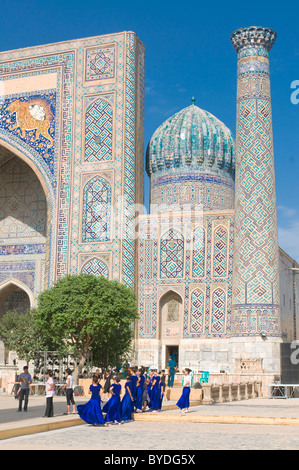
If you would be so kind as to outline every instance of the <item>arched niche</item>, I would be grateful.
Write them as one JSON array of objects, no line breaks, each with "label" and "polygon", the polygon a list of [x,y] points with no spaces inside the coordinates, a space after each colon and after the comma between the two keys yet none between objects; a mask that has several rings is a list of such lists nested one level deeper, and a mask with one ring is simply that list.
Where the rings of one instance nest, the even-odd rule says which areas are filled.
[{"label": "arched niche", "polygon": [[16,311],[20,313],[24,313],[30,309],[34,304],[34,296],[32,291],[25,285],[14,279],[11,279],[6,282],[0,286],[0,321],[4,314],[10,311]]},{"label": "arched niche", "polygon": [[180,295],[173,290],[169,290],[160,298],[159,305],[159,338],[163,341],[178,343],[182,335],[182,327],[183,305],[182,299]]}]

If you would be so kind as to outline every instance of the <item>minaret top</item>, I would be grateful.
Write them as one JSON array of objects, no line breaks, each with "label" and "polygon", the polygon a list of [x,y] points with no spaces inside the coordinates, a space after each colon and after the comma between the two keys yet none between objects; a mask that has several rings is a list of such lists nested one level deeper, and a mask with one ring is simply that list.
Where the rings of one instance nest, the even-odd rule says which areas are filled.
[{"label": "minaret top", "polygon": [[230,37],[233,46],[237,53],[242,49],[246,47],[263,47],[269,52],[273,45],[277,36],[276,32],[272,29],[263,27],[251,26],[252,27],[241,28],[233,32]]}]

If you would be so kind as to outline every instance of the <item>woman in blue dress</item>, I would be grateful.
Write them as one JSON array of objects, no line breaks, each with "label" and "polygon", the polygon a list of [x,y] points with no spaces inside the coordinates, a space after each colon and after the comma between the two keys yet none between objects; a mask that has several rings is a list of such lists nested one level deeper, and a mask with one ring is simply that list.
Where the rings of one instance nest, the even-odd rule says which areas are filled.
[{"label": "woman in blue dress", "polygon": [[158,405],[158,409],[160,412],[162,408],[162,404],[165,391],[165,383],[163,379],[162,381],[162,373],[160,372],[159,390],[159,398]]},{"label": "woman in blue dress", "polygon": [[87,403],[77,406],[77,410],[80,417],[84,421],[89,424],[95,425],[97,424],[101,425],[105,425],[105,421],[102,414],[101,405],[101,390],[102,386],[98,382],[98,377],[94,375],[93,380],[91,385],[90,385],[88,393],[91,394],[91,398]]},{"label": "woman in blue dress", "polygon": [[191,378],[190,374],[191,370],[187,368],[185,370],[184,368],[183,387],[182,394],[180,398],[176,404],[180,409],[183,412],[187,413],[189,410],[189,398],[190,396]]},{"label": "woman in blue dress", "polygon": [[122,399],[121,404],[121,420],[124,421],[131,421],[132,419],[132,402],[134,405],[134,400],[132,394],[132,384],[131,380],[130,375],[127,375],[126,378],[125,389],[125,393]]},{"label": "woman in blue dress", "polygon": [[152,398],[151,403],[151,407],[153,410],[153,412],[157,412],[160,408],[160,402],[161,392],[159,384],[160,382],[160,376],[159,376],[157,371],[155,369],[154,374],[152,380],[152,392],[151,396]]},{"label": "woman in blue dress", "polygon": [[132,386],[132,390],[133,402],[132,411],[134,411],[135,404],[136,400],[137,392],[137,383],[138,377],[136,373],[135,368],[132,372],[131,377]]},{"label": "woman in blue dress", "polygon": [[152,374],[150,372],[152,371],[149,371],[148,378],[147,376],[146,382],[147,386],[148,400],[147,404],[150,409],[151,407],[151,393],[152,381],[151,383]]},{"label": "woman in blue dress", "polygon": [[121,418],[120,411],[121,403],[120,398],[121,390],[120,377],[113,377],[113,383],[110,388],[111,397],[103,407],[103,412],[106,413],[105,420],[107,423],[112,422],[116,423],[121,424]]},{"label": "woman in blue dress", "polygon": [[137,388],[136,397],[136,408],[138,413],[142,412],[144,403],[143,400],[143,395],[145,379],[144,373],[142,369],[141,368],[138,372]]}]

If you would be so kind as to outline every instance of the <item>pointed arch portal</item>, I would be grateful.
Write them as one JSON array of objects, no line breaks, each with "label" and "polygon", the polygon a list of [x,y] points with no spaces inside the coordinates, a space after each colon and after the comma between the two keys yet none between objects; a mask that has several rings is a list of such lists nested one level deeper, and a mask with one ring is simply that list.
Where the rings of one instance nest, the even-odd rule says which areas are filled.
[{"label": "pointed arch portal", "polygon": [[53,198],[52,189],[49,182],[39,169],[39,164],[29,157],[0,138],[0,317],[9,310],[23,311],[25,307],[33,307],[38,293],[46,288],[49,278],[49,267],[50,249],[49,236],[50,230]]}]

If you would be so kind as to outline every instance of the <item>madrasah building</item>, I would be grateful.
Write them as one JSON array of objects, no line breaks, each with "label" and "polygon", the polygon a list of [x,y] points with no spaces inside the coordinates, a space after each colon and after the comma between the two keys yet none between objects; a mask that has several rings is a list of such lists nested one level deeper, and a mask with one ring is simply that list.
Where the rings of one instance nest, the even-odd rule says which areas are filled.
[{"label": "madrasah building", "polygon": [[[0,317],[8,310],[23,310],[36,305],[39,294],[67,274],[87,273],[118,280],[136,291],[140,317],[135,326],[133,364],[165,368],[170,353],[176,357],[179,367],[235,374],[242,371],[273,376],[282,374],[282,347],[298,337],[297,317],[298,299],[297,263],[278,246],[269,62],[269,54],[277,35],[269,28],[250,27],[236,30],[230,38],[237,57],[236,137],[219,119],[196,105],[195,101],[162,123],[148,143],[144,165],[144,47],[134,32],[124,32],[0,53]],[[144,194],[144,170],[150,178],[150,214],[142,213]],[[9,367],[13,356],[0,341],[0,363]]]}]

